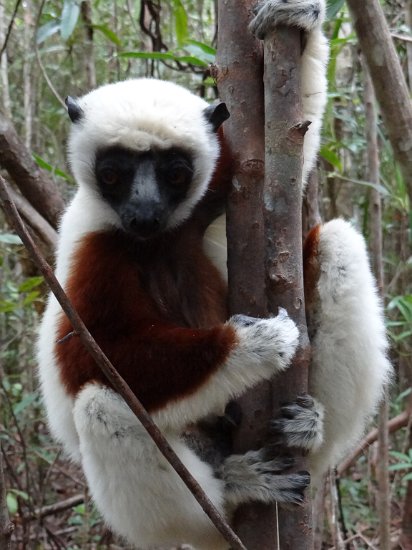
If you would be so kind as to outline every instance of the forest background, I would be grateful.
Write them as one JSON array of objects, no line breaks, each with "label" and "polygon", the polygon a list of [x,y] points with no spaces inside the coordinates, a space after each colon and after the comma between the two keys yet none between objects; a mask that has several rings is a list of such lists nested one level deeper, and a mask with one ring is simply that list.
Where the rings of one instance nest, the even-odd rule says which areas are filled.
[{"label": "forest background", "polygon": [[[129,0],[125,2],[0,0],[0,172],[11,185],[16,204],[46,256],[52,261],[59,213],[75,191],[74,182],[66,164],[65,151],[69,122],[63,100],[66,95],[80,95],[97,85],[130,77],[149,76],[173,80],[212,101],[218,92],[208,67],[215,61],[217,0]],[[412,343],[411,215],[407,184],[393,154],[386,130],[378,114],[377,129],[380,167],[378,181],[370,172],[366,106],[375,104],[351,18],[342,0],[330,1],[326,32],[331,42],[331,59],[328,72],[329,96],[317,173],[312,177],[304,207],[306,219],[343,217],[350,220],[369,238],[371,213],[378,200],[383,204],[379,215],[383,234],[384,299],[392,348],[390,353],[398,375],[388,398],[389,412],[381,412],[380,425],[391,433],[387,445],[372,427],[364,444],[329,476],[324,491],[315,502],[315,548],[392,548],[412,549]],[[44,306],[47,287],[0,210],[0,438],[6,502],[9,516],[14,525],[13,548],[31,549],[124,548],[105,527],[90,498],[81,472],[65,460],[47,432],[37,386],[34,347],[37,323]],[[381,2],[406,80],[412,88],[412,0],[386,0]],[[383,494],[379,479],[382,460],[390,491]],[[391,518],[382,522],[382,500]]]}]

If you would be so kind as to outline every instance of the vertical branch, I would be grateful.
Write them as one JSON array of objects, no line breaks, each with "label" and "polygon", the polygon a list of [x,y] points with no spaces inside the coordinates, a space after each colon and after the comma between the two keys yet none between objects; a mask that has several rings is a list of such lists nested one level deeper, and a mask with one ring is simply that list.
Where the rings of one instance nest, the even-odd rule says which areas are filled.
[{"label": "vertical branch", "polygon": [[83,0],[81,3],[81,15],[85,27],[84,56],[85,71],[87,76],[87,85],[90,90],[96,87],[96,74],[94,58],[94,46],[93,39],[94,33],[92,19],[92,8],[90,0]]},{"label": "vertical branch", "polygon": [[[262,54],[261,44],[247,30],[254,0],[229,0],[218,3],[218,52],[216,73],[219,95],[226,103],[231,114],[224,127],[225,136],[235,158],[234,176],[227,207],[228,265],[229,287],[229,309],[231,314],[242,313],[262,317],[267,315],[263,273],[264,262],[262,200],[264,168]],[[234,441],[235,452],[242,452],[256,445],[262,444],[266,435],[266,427],[263,421],[252,420],[264,416],[267,401],[258,389],[242,397],[239,402],[243,413],[243,421]]]},{"label": "vertical branch", "polygon": [[5,2],[2,0],[0,0],[0,46],[2,49],[0,56],[0,78],[2,93],[1,92],[2,100],[2,110],[4,111],[5,115],[11,118],[11,102],[9,89],[8,70],[8,66],[7,49],[3,46],[6,41],[5,9]]},{"label": "vertical branch", "polygon": [[33,42],[35,39],[32,28],[33,24],[32,11],[32,5],[31,0],[28,0],[23,3],[24,15],[24,33],[23,37],[24,43],[23,80],[24,98],[24,139],[25,145],[29,150],[31,147],[32,138],[33,132],[33,100],[32,60]]},{"label": "vertical branch", "polygon": [[[379,412],[378,439],[378,469],[377,473],[379,492],[378,506],[380,539],[380,547],[385,548],[390,548],[390,486],[388,469],[389,465],[389,445],[388,424],[389,418],[388,395],[386,391]],[[377,121],[374,90],[368,70],[364,63],[364,76],[365,88],[364,95],[366,110],[366,128],[368,179],[371,183],[379,184],[380,172]],[[373,188],[370,193],[369,216],[370,239],[369,239],[373,268],[380,294],[383,300],[384,277],[383,269],[382,218],[381,198],[378,190]]]},{"label": "vertical branch", "polygon": [[380,105],[382,117],[393,149],[395,158],[398,162],[403,173],[410,199],[412,200],[412,108],[410,96],[400,62],[379,0],[346,0],[352,15],[360,46],[367,62],[377,98]]},{"label": "vertical branch", "polygon": [[[299,29],[280,27],[265,39],[264,51],[265,119],[265,178],[263,202],[265,233],[265,267],[266,289],[270,313],[276,313],[279,307],[284,307],[299,327],[300,333],[300,345],[291,367],[273,382],[272,389],[273,409],[277,409],[282,401],[294,399],[298,393],[307,393],[310,349],[306,326],[303,284],[302,243],[302,185],[303,139],[309,124],[302,120],[300,85],[301,38]],[[280,537],[284,548],[307,549],[310,544],[311,533],[310,506],[306,504],[294,514],[280,509],[279,516]],[[305,466],[302,459],[299,469]]]},{"label": "vertical branch", "polygon": [[[301,364],[304,368],[296,367],[293,374],[275,382],[276,386],[282,385],[282,395],[275,396],[270,383],[261,384],[240,400],[244,419],[234,441],[235,452],[240,452],[263,445],[267,436],[267,427],[274,410],[273,404],[307,390],[308,343],[305,331],[301,239],[301,177],[303,137],[306,129],[300,118],[298,77],[301,49],[300,32],[287,29],[276,31],[276,38],[266,41],[265,50],[266,67],[265,86],[266,109],[264,121],[260,46],[246,30],[250,19],[251,0],[227,0],[219,4],[218,66],[216,73],[220,97],[227,103],[231,117],[225,125],[225,133],[236,159],[235,174],[228,204],[228,256],[230,312],[266,317],[269,312],[276,314],[280,305],[286,308],[300,326],[303,344],[296,365]],[[249,549],[276,548],[276,507],[257,504],[250,504],[237,510],[234,520],[237,532]],[[308,547],[309,512],[305,510],[298,514],[280,513],[282,547],[298,549]],[[263,131],[266,127],[266,177],[263,176],[264,154]]]}]

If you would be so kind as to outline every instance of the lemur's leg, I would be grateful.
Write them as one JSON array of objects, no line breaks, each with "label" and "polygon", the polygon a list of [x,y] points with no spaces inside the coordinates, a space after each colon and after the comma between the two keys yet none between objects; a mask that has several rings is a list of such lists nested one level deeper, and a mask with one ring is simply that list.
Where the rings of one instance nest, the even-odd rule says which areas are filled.
[{"label": "lemur's leg", "polygon": [[324,420],[324,441],[310,456],[311,473],[318,476],[330,465],[334,465],[362,434],[368,419],[374,411],[381,396],[383,387],[390,377],[391,366],[387,358],[388,343],[386,336],[382,308],[370,269],[364,239],[349,223],[338,219],[312,230],[304,245],[305,293],[308,327],[312,348],[312,359],[308,392],[322,403],[325,411]]},{"label": "lemur's leg", "polygon": [[[120,396],[112,390],[97,384],[88,384],[79,394],[75,401],[74,418],[79,437],[82,465],[95,503],[107,523],[114,531],[127,539],[129,543],[145,548],[156,546],[170,547],[182,543],[191,543],[195,548],[223,550],[228,546],[174,470],[158,450],[134,415]],[[223,513],[223,482],[215,477],[213,470],[209,465],[203,462],[182,442],[177,434],[165,433],[169,443],[218,509]]]},{"label": "lemur's leg", "polygon": [[326,69],[329,53],[327,41],[322,32],[321,27],[325,17],[325,0],[265,0],[256,5],[255,17],[252,21],[250,27],[252,31],[258,38],[263,39],[269,30],[279,24],[283,24],[300,28],[305,32],[305,45],[302,55],[302,93],[303,119],[312,122],[304,140],[303,187],[306,183],[308,176],[315,163],[319,147],[322,119],[326,103],[327,82]]}]

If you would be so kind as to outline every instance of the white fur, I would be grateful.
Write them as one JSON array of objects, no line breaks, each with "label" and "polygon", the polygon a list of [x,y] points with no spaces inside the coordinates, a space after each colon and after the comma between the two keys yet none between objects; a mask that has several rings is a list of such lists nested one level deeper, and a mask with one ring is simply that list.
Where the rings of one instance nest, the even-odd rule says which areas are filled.
[{"label": "white fur", "polygon": [[193,207],[205,192],[213,172],[218,154],[217,138],[202,112],[208,107],[207,102],[183,88],[170,82],[151,79],[135,79],[102,86],[79,99],[78,103],[84,113],[83,117],[73,125],[69,141],[68,151],[73,173],[79,186],[97,187],[94,172],[94,159],[98,148],[118,145],[138,151],[147,151],[151,148],[166,149],[172,146],[182,148],[192,154],[194,173],[191,186],[185,202],[177,208],[169,222],[169,227],[173,227],[189,216]]}]

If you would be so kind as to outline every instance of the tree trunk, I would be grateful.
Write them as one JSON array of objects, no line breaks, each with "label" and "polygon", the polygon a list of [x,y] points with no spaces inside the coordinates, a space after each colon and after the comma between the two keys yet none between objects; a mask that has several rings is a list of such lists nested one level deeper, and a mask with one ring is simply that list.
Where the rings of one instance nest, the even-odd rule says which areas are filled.
[{"label": "tree trunk", "polygon": [[[378,507],[380,542],[380,547],[385,549],[390,547],[390,500],[389,463],[389,444],[388,423],[389,419],[388,396],[386,391],[384,399],[380,407],[378,431],[378,457],[377,478],[379,494]],[[365,84],[364,93],[366,120],[367,161],[368,165],[368,181],[377,185],[380,181],[380,172],[377,119],[374,90],[366,64],[364,64],[364,80]],[[369,215],[369,240],[373,269],[381,298],[383,299],[384,278],[383,267],[382,220],[381,198],[378,190],[373,188],[370,192]]]},{"label": "tree trunk", "polygon": [[[304,351],[298,354],[298,362],[308,356],[304,329],[303,284],[301,269],[301,152],[304,130],[298,123],[302,122],[294,106],[299,94],[298,81],[286,78],[286,88],[279,87],[279,82],[285,81],[285,74],[298,78],[296,69],[300,61],[300,32],[287,29],[280,30],[266,42],[266,122],[263,113],[264,94],[262,80],[261,47],[247,30],[254,0],[228,0],[219,3],[218,34],[217,80],[220,96],[227,104],[231,117],[225,125],[225,133],[236,159],[234,179],[228,202],[228,256],[230,312],[265,317],[269,313],[277,314],[280,305],[286,308],[292,317],[300,326]],[[244,417],[234,441],[234,452],[241,452],[264,445],[267,438],[268,423],[281,400],[295,397],[297,392],[306,390],[307,368],[303,368],[304,374],[298,383],[299,369],[274,382],[274,389],[270,383],[263,383],[239,400]],[[234,519],[236,531],[249,550],[273,549],[277,547],[276,507],[253,503],[238,509]],[[279,512],[281,548],[308,548],[309,511],[303,510],[295,514]],[[264,126],[266,130],[267,170],[264,179]],[[273,391],[282,385],[281,397]],[[292,100],[288,111],[285,104],[287,100]],[[283,113],[279,124],[279,111]]]},{"label": "tree trunk", "polygon": [[61,213],[64,207],[64,201],[56,185],[47,174],[41,171],[32,158],[30,151],[28,151],[18,136],[14,127],[10,121],[0,113],[0,166],[8,171],[10,176],[33,207],[55,228]]},{"label": "tree trunk", "polygon": [[409,93],[399,60],[390,33],[382,8],[378,0],[346,0],[352,15],[360,46],[366,58],[372,80],[383,118],[394,153],[396,159],[401,167],[410,198],[412,201],[412,107]]},{"label": "tree trunk", "polygon": [[8,512],[6,500],[6,492],[4,474],[3,469],[2,455],[0,451],[0,548],[3,550],[11,550],[11,535],[14,529],[14,525],[10,522]]}]

